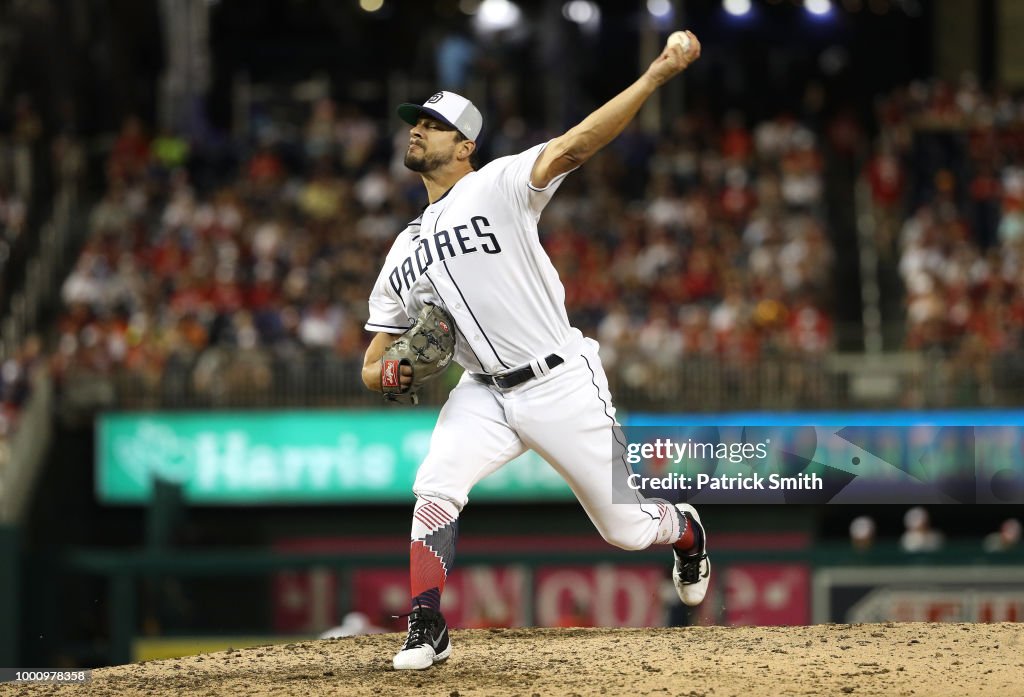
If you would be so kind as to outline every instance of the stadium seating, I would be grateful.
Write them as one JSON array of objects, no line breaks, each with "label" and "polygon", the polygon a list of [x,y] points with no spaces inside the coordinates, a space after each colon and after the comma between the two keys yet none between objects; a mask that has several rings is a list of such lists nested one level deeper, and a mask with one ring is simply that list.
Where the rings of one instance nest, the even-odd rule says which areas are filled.
[{"label": "stadium seating", "polygon": [[[54,368],[73,399],[104,401],[108,379],[118,381],[117,395],[153,404],[195,403],[212,405],[337,397],[338,390],[356,395],[360,389],[355,368],[370,336],[362,329],[368,291],[391,240],[423,203],[420,182],[396,160],[406,133],[386,137],[386,130],[351,107],[322,102],[315,107],[300,138],[284,139],[280,125],[265,124],[251,147],[238,149],[238,167],[224,167],[194,151],[186,169],[182,145],[166,134],[150,141],[139,121],[127,120],[107,160],[107,191],[91,212],[89,238],[64,286]],[[565,184],[542,218],[542,238],[566,286],[566,306],[575,324],[600,340],[614,381],[637,391],[657,389],[665,371],[685,360],[713,360],[741,373],[765,357],[819,358],[833,346],[830,275],[834,253],[824,226],[822,158],[816,133],[789,117],[779,117],[748,130],[736,115],[722,125],[685,117],[658,144],[632,130]],[[492,158],[530,144],[510,123],[498,127],[490,145]]]},{"label": "stadium seating", "polygon": [[898,240],[887,234],[883,239],[898,245],[898,275],[905,291],[905,348],[938,358],[950,376],[942,402],[953,404],[995,404],[997,385],[1021,384],[1016,354],[1021,350],[1024,327],[1024,287],[1021,264],[1024,259],[1024,115],[1020,102],[1003,93],[985,93],[968,77],[955,87],[938,81],[915,84],[890,94],[880,102],[879,159],[868,168],[876,208],[888,209],[881,218],[898,230]]}]

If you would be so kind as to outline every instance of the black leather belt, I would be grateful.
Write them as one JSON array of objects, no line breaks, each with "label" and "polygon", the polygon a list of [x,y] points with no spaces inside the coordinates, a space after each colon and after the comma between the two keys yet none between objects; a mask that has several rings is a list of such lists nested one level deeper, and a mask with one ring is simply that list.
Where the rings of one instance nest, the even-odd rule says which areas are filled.
[{"label": "black leather belt", "polygon": [[[529,365],[500,375],[478,374],[471,374],[474,379],[484,384],[497,386],[502,389],[508,389],[521,384],[537,376],[531,366]],[[550,354],[543,360],[549,369],[553,369],[564,362],[563,358],[556,354]]]}]

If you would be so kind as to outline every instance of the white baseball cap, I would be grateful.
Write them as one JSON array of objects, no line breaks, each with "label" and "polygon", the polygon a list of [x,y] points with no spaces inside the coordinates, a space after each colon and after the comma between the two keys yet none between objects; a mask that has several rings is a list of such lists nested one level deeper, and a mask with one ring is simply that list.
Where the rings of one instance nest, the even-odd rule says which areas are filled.
[{"label": "white baseball cap", "polygon": [[481,113],[468,99],[452,92],[440,91],[431,96],[423,105],[404,103],[397,108],[398,114],[402,120],[414,126],[423,115],[432,117],[454,128],[471,141],[475,141],[481,132],[483,120]]}]

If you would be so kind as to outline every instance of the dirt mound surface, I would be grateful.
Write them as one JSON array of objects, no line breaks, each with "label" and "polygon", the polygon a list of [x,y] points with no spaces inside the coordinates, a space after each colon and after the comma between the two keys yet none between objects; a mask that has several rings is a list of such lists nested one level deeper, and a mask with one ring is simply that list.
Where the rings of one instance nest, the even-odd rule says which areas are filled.
[{"label": "dirt mound surface", "polygon": [[708,627],[641,629],[527,629],[454,631],[452,635],[454,650],[451,660],[422,672],[394,672],[390,660],[403,637],[391,634],[237,650],[94,670],[92,684],[74,687],[66,685],[0,685],[0,695],[126,695],[171,696],[268,695],[307,697],[334,695],[468,697],[472,696],[653,695],[724,697],[731,695],[996,695],[1008,697],[1024,695],[1024,624],[886,624],[800,626],[796,627]]}]

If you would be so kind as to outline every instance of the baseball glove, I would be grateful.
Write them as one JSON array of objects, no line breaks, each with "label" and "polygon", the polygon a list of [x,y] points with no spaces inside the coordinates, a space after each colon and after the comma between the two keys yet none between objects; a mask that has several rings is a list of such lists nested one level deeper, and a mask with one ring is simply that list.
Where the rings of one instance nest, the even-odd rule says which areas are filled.
[{"label": "baseball glove", "polygon": [[[418,404],[417,392],[423,384],[435,378],[447,368],[453,356],[456,341],[454,323],[446,311],[437,305],[427,304],[421,311],[414,325],[391,344],[384,352],[382,359],[381,384],[385,399],[391,401],[406,401],[412,404]],[[409,365],[412,369],[412,383],[406,387],[401,384],[401,365]]]}]

